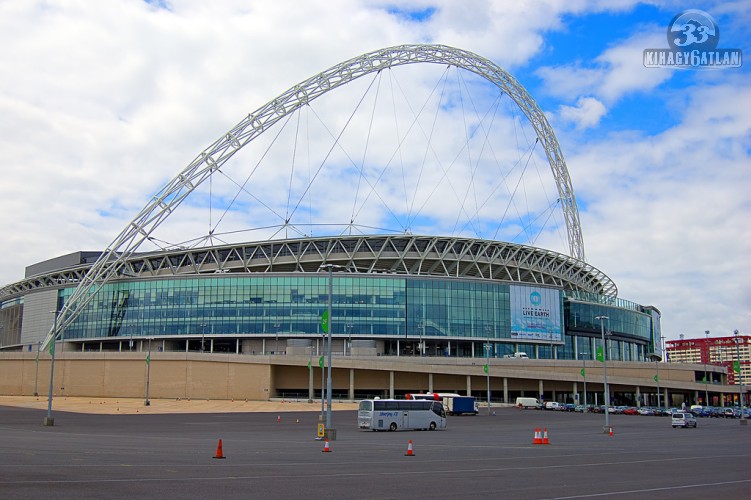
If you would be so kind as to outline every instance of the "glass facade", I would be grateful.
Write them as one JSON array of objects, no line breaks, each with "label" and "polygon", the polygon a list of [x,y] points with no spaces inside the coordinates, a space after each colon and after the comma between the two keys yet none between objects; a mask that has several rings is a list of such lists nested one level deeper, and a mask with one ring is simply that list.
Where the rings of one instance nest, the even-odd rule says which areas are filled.
[{"label": "glass facade", "polygon": [[[436,355],[485,357],[483,342],[492,340],[490,356],[499,357],[523,351],[531,358],[552,359],[592,359],[595,347],[600,344],[600,325],[597,316],[608,316],[608,358],[641,361],[651,351],[654,338],[659,338],[659,316],[630,307],[617,307],[595,296],[571,298],[566,290],[561,296],[565,335],[562,342],[518,340],[511,337],[511,283],[472,279],[429,278],[335,272],[332,276],[332,332],[334,336],[387,341],[386,355],[397,353],[396,341],[414,342],[425,339]],[[328,307],[328,274],[280,273],[144,279],[106,283],[64,333],[67,340],[112,342],[130,338],[159,336],[176,339],[200,336],[233,339],[258,337],[313,338],[322,334],[321,317]],[[72,295],[74,288],[59,289],[60,300],[65,301]],[[22,300],[3,305],[20,313]]]}]

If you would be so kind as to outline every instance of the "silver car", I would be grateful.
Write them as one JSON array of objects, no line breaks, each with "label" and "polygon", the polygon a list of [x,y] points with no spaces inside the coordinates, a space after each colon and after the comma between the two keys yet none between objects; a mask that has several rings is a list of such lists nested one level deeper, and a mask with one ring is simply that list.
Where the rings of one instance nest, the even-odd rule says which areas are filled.
[{"label": "silver car", "polygon": [[671,423],[673,428],[682,427],[690,427],[697,428],[697,422],[696,418],[692,413],[686,412],[674,412],[671,417]]}]

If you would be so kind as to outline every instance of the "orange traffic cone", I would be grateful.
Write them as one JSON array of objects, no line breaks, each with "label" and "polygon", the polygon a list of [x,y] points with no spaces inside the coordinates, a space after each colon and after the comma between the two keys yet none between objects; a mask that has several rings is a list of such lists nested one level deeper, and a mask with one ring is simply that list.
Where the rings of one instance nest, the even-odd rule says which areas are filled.
[{"label": "orange traffic cone", "polygon": [[281,417],[279,414],[277,418],[277,423],[280,423],[281,421]]},{"label": "orange traffic cone", "polygon": [[324,447],[325,448],[321,451],[326,453],[331,452],[331,450],[329,446],[329,440],[330,439],[326,438]]},{"label": "orange traffic cone", "polygon": [[549,444],[549,441],[547,428],[544,428],[542,442],[542,444],[546,444],[545,445]]},{"label": "orange traffic cone", "polygon": [[410,457],[415,456],[413,452],[413,444],[412,440],[409,440],[408,442],[408,446],[407,451],[405,454],[405,456],[409,456]]},{"label": "orange traffic cone", "polygon": [[609,436],[613,436],[614,435],[613,433],[613,429],[611,426],[609,429]]},{"label": "orange traffic cone", "polygon": [[216,455],[212,458],[217,459],[223,459],[227,458],[223,455],[222,446],[222,441],[223,440],[219,439],[217,448],[216,453]]},{"label": "orange traffic cone", "polygon": [[540,428],[536,428],[535,431],[533,443],[535,445],[542,444],[542,441],[541,432]]}]

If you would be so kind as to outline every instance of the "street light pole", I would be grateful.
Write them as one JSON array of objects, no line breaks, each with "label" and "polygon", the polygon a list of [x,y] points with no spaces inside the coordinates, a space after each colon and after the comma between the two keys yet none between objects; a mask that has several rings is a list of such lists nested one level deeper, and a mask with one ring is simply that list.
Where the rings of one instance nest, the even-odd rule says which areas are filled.
[{"label": "street light pole", "polygon": [[708,337],[710,333],[710,330],[705,330],[706,339],[705,346],[706,350],[706,354],[704,360],[705,378],[704,376],[705,390],[705,401],[704,406],[709,406],[708,390],[707,365],[707,360],[710,355],[710,350],[708,341]]},{"label": "street light pole", "polygon": [[41,344],[41,341],[37,341],[37,348],[35,360],[35,377],[34,396],[37,397],[38,395],[38,376],[39,360],[39,356]]},{"label": "street light pole", "polygon": [[738,365],[739,387],[739,399],[741,410],[741,418],[740,425],[747,425],[747,421],[745,418],[745,408],[743,398],[744,391],[743,388],[743,378],[741,365],[739,345],[740,343],[739,331],[734,329],[734,334],[736,346],[736,357]]},{"label": "street light pole", "polygon": [[417,327],[419,332],[419,342],[418,346],[420,353],[420,357],[424,356],[424,352],[423,337],[424,326],[422,322],[421,321],[417,323]]},{"label": "street light pole", "polygon": [[[332,418],[332,336],[333,325],[332,308],[333,284],[333,278],[332,274],[333,268],[340,268],[341,266],[330,264],[322,264],[320,268],[328,268],[328,297],[327,312],[328,330],[327,341],[328,361],[327,380],[326,397],[327,401],[326,418],[326,432],[333,431],[331,428]],[[332,433],[332,437],[336,435]]]},{"label": "street light pole", "polygon": [[43,422],[43,426],[54,426],[54,419],[52,415],[53,388],[54,384],[54,373],[55,351],[56,353],[55,343],[57,339],[57,323],[59,311],[56,309],[54,313],[53,334],[51,348],[50,382],[49,387],[48,402],[47,415]]},{"label": "street light pole", "polygon": [[597,316],[595,319],[600,321],[601,327],[601,332],[603,355],[604,388],[605,396],[605,427],[603,428],[603,432],[610,433],[609,416],[610,401],[607,374],[607,351],[605,337],[604,321],[609,320],[609,316]]},{"label": "street light pole", "polygon": [[[489,356],[491,348],[490,338],[488,334],[487,339],[487,343],[485,347],[486,355],[486,361],[485,368],[487,383],[487,401],[488,415],[492,414],[491,413],[491,400],[490,379]],[[486,327],[486,333],[489,333],[489,327]]]},{"label": "street light pole", "polygon": [[202,322],[202,332],[201,345],[201,349],[200,349],[202,353],[205,352],[205,326],[206,326],[205,322]]},{"label": "street light pole", "polygon": [[151,343],[152,338],[149,338],[148,347],[148,352],[146,360],[147,364],[146,390],[145,393],[145,401],[144,406],[150,406],[149,394],[150,384],[150,365]]},{"label": "street light pole", "polygon": [[583,363],[582,374],[584,382],[583,383],[584,400],[583,405],[583,413],[587,413],[587,399],[586,376],[586,353],[580,352],[579,354],[582,358]]}]

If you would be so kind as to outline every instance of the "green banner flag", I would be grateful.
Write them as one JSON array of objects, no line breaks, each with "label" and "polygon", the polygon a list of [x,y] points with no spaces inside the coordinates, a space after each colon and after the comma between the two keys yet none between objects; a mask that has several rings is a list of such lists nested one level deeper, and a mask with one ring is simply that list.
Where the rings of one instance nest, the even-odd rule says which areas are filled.
[{"label": "green banner flag", "polygon": [[319,361],[319,366],[322,370],[324,367],[324,356],[320,356]]},{"label": "green banner flag", "polygon": [[734,372],[736,372],[740,373],[740,363],[739,361],[735,361],[733,364],[733,368]]},{"label": "green banner flag", "polygon": [[655,382],[659,382],[659,379],[657,374],[656,374],[653,379],[654,379]]},{"label": "green banner flag", "polygon": [[707,379],[706,376],[707,375],[703,376],[702,381],[703,383],[707,383]]},{"label": "green banner flag", "polygon": [[580,372],[582,377],[585,377],[585,370],[583,367]]},{"label": "green banner flag", "polygon": [[328,310],[327,310],[322,314],[321,321],[321,327],[324,333],[328,333],[329,329],[329,319]]},{"label": "green banner flag", "polygon": [[484,373],[487,374],[488,374],[489,370],[489,367],[486,363],[484,366]]},{"label": "green banner flag", "polygon": [[596,360],[600,362],[604,362],[604,350],[602,346],[596,348]]},{"label": "green banner flag", "polygon": [[50,355],[52,355],[54,354],[55,346],[55,341],[53,340],[50,345],[49,350]]},{"label": "green banner flag", "polygon": [[307,364],[309,370],[310,370],[312,365],[311,361],[309,361],[308,366]]},{"label": "green banner flag", "polygon": [[146,364],[149,365],[150,363],[150,354],[147,354],[146,359]]}]

